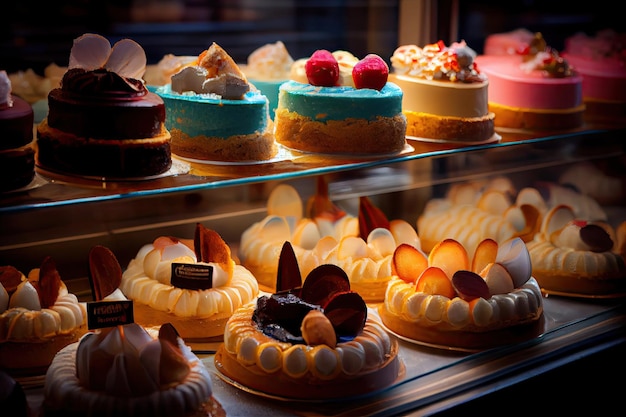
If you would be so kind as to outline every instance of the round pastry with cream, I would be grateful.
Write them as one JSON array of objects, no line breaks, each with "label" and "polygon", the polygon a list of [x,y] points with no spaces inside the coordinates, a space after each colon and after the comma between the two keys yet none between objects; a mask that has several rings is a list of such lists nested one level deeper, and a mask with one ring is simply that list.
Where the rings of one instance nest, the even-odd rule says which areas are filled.
[{"label": "round pastry with cream", "polygon": [[384,302],[379,307],[379,314],[384,325],[397,335],[416,342],[437,347],[467,351],[476,351],[519,342],[535,337],[543,332],[543,301],[541,291],[537,282],[531,275],[531,260],[525,244],[520,238],[514,238],[500,244],[491,239],[484,239],[478,246],[473,258],[468,257],[467,251],[460,243],[452,239],[442,240],[427,256],[409,245],[399,245],[394,254],[394,275],[388,286]]},{"label": "round pastry with cream", "polygon": [[69,292],[65,284],[61,279],[55,263],[50,257],[46,257],[39,268],[32,269],[27,277],[13,266],[0,266],[0,368],[13,376],[31,376],[44,374],[56,353],[65,346],[76,341],[87,331],[86,310],[75,295]]},{"label": "round pastry with cream", "polygon": [[585,297],[613,297],[626,295],[626,221],[616,229],[605,221],[590,221],[577,217],[573,209],[566,205],[559,205],[552,208],[544,218],[539,233],[527,244],[533,267],[533,274],[544,292],[555,294]]},{"label": "round pastry with cream", "polygon": [[216,417],[225,415],[223,408],[213,396],[212,383],[207,368],[178,335],[175,328],[169,323],[160,327],[157,339],[136,323],[105,328],[85,334],[80,341],[67,346],[56,355],[45,376],[43,414],[47,417],[76,417],[80,416],[115,417],[147,416],[158,417]]},{"label": "round pastry with cream", "polygon": [[215,357],[215,365],[218,371],[226,377],[246,387],[265,394],[290,399],[313,400],[338,399],[370,393],[390,386],[402,375],[403,367],[398,356],[398,345],[396,340],[388,334],[380,323],[368,317],[365,301],[356,293],[350,290],[349,280],[341,268],[330,264],[321,265],[312,271],[302,283],[294,252],[289,242],[285,242],[280,257],[278,292],[258,298],[256,305],[248,305],[238,309],[226,325],[223,344],[219,347]]},{"label": "round pastry with cream", "polygon": [[407,119],[407,135],[421,138],[451,140],[463,142],[478,142],[489,140],[494,134],[494,114],[488,110],[488,92],[489,82],[474,63],[476,53],[463,41],[447,46],[440,40],[438,43],[425,45],[423,48],[416,45],[404,45],[397,48],[391,58],[393,71],[389,78],[403,90],[402,107]]},{"label": "round pastry with cream", "polygon": [[186,341],[201,341],[216,338],[221,339],[226,321],[236,309],[256,299],[259,290],[257,281],[250,271],[232,259],[230,249],[218,233],[198,223],[193,242],[169,237],[160,237],[153,242],[142,247],[123,273],[120,288],[126,297],[133,300],[135,321],[145,327],[159,326],[164,323],[172,323]]},{"label": "round pastry with cream", "polygon": [[240,240],[239,256],[243,265],[250,269],[258,280],[262,288],[272,292],[276,289],[277,260],[284,242],[290,241],[304,277],[320,264],[330,263],[341,267],[349,277],[351,288],[362,296],[367,302],[382,301],[387,283],[391,274],[391,260],[394,249],[402,242],[420,248],[420,242],[414,227],[404,220],[396,219],[389,221],[382,212],[366,197],[360,197],[358,217],[349,214],[333,204],[328,198],[326,186],[323,179],[319,178],[317,194],[308,201],[305,217],[302,201],[297,191],[289,185],[281,184],[273,190],[268,200],[267,216],[244,231]]}]

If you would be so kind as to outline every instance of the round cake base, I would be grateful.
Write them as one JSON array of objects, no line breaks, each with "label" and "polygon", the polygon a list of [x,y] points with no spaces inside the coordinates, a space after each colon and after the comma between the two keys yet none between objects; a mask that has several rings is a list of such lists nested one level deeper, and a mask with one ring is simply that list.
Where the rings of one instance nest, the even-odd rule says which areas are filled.
[{"label": "round cake base", "polygon": [[170,323],[175,327],[181,338],[190,343],[197,342],[212,342],[222,340],[225,326],[230,314],[217,314],[206,318],[198,317],[183,317],[177,316],[171,313],[160,311],[141,303],[135,301],[133,304],[134,316],[135,322],[146,328],[157,328],[166,323]]},{"label": "round cake base", "polygon": [[555,274],[555,271],[541,271],[533,269],[533,274],[543,292],[548,294],[563,295],[585,298],[614,298],[626,296],[626,276],[622,277],[605,277]]},{"label": "round cake base", "polygon": [[474,142],[479,142],[487,140],[493,136],[494,132],[494,114],[490,113],[485,116],[470,118],[450,117],[404,110],[407,120],[407,135],[416,137],[447,140]]},{"label": "round cake base", "polygon": [[316,153],[333,154],[378,155],[392,154],[402,151],[406,143],[406,117],[402,115],[391,117],[379,117],[374,120],[351,118],[343,120],[332,120],[325,122],[320,122],[283,108],[278,108],[275,115],[276,125],[276,138],[277,142],[289,148],[300,151]]},{"label": "round cake base", "polygon": [[577,107],[569,109],[554,109],[548,110],[511,107],[489,102],[489,110],[495,114],[495,127],[526,130],[564,130],[577,128],[582,126],[584,122],[585,105],[581,105]]},{"label": "round cake base", "polygon": [[435,325],[431,327],[420,326],[402,319],[396,315],[389,313],[382,303],[378,309],[379,316],[387,329],[399,336],[408,339],[417,343],[445,349],[475,352],[501,346],[520,343],[537,337],[545,331],[545,320],[542,309],[533,320],[491,330],[477,331],[442,329]]},{"label": "round cake base", "polygon": [[255,366],[248,366],[239,362],[236,356],[227,352],[222,344],[219,348],[214,359],[216,369],[224,376],[228,378],[227,382],[258,395],[283,399],[309,401],[340,399],[361,395],[387,388],[404,375],[404,366],[398,357],[398,343],[394,338],[392,352],[386,363],[379,368],[365,373],[351,376],[346,375],[330,380],[322,380],[312,377],[292,378],[280,372],[268,374]]},{"label": "round cake base", "polygon": [[40,340],[15,341],[9,340],[0,343],[0,368],[13,377],[27,377],[44,375],[57,352],[66,346],[79,340],[81,336],[87,332],[87,327],[84,325],[66,334],[57,335],[48,339]]}]

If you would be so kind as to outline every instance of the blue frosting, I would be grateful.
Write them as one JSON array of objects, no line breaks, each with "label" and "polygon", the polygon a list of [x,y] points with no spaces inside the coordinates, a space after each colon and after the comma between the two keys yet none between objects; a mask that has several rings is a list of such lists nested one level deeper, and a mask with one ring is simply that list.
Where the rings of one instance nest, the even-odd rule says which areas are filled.
[{"label": "blue frosting", "polygon": [[373,89],[357,89],[349,86],[327,87],[320,87],[293,81],[289,81],[281,85],[279,96],[279,107],[289,110],[318,121],[339,120],[350,118],[373,120],[380,116],[387,117],[393,117],[402,113],[402,101],[403,91],[395,84],[388,81],[381,91]]},{"label": "blue frosting", "polygon": [[192,137],[201,135],[209,137],[218,137],[227,138],[234,135],[246,135],[266,131],[269,116],[268,109],[268,98],[257,91],[248,91],[241,100],[228,100],[207,94],[185,93],[181,94],[171,91],[171,85],[166,85],[155,89],[155,93],[163,99],[166,109],[166,116],[165,125],[169,130],[178,129]]}]

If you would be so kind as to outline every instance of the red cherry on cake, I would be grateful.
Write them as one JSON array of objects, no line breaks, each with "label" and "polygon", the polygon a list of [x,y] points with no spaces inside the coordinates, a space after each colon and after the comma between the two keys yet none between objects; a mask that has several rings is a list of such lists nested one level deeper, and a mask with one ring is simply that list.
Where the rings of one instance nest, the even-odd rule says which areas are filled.
[{"label": "red cherry on cake", "polygon": [[305,70],[308,81],[311,85],[329,87],[337,86],[340,72],[339,69],[339,65],[332,53],[327,50],[316,50],[305,64]]},{"label": "red cherry on cake", "polygon": [[388,65],[386,63],[381,57],[375,54],[368,54],[367,56],[355,64],[352,73],[353,80],[356,88],[359,89],[366,88],[380,90],[386,85],[388,77],[389,71]]}]

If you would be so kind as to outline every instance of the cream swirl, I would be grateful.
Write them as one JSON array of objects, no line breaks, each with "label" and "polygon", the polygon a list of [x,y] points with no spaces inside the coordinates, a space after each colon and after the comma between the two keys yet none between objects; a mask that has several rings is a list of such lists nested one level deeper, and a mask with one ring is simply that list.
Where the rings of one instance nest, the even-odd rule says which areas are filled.
[{"label": "cream swirl", "polygon": [[80,304],[76,296],[68,292],[67,287],[62,283],[58,296],[54,304],[48,308],[41,308],[36,290],[29,281],[23,281],[9,300],[9,308],[0,315],[0,342],[11,340],[41,340],[51,338],[55,336],[70,333],[86,323],[86,311],[84,306]]}]

